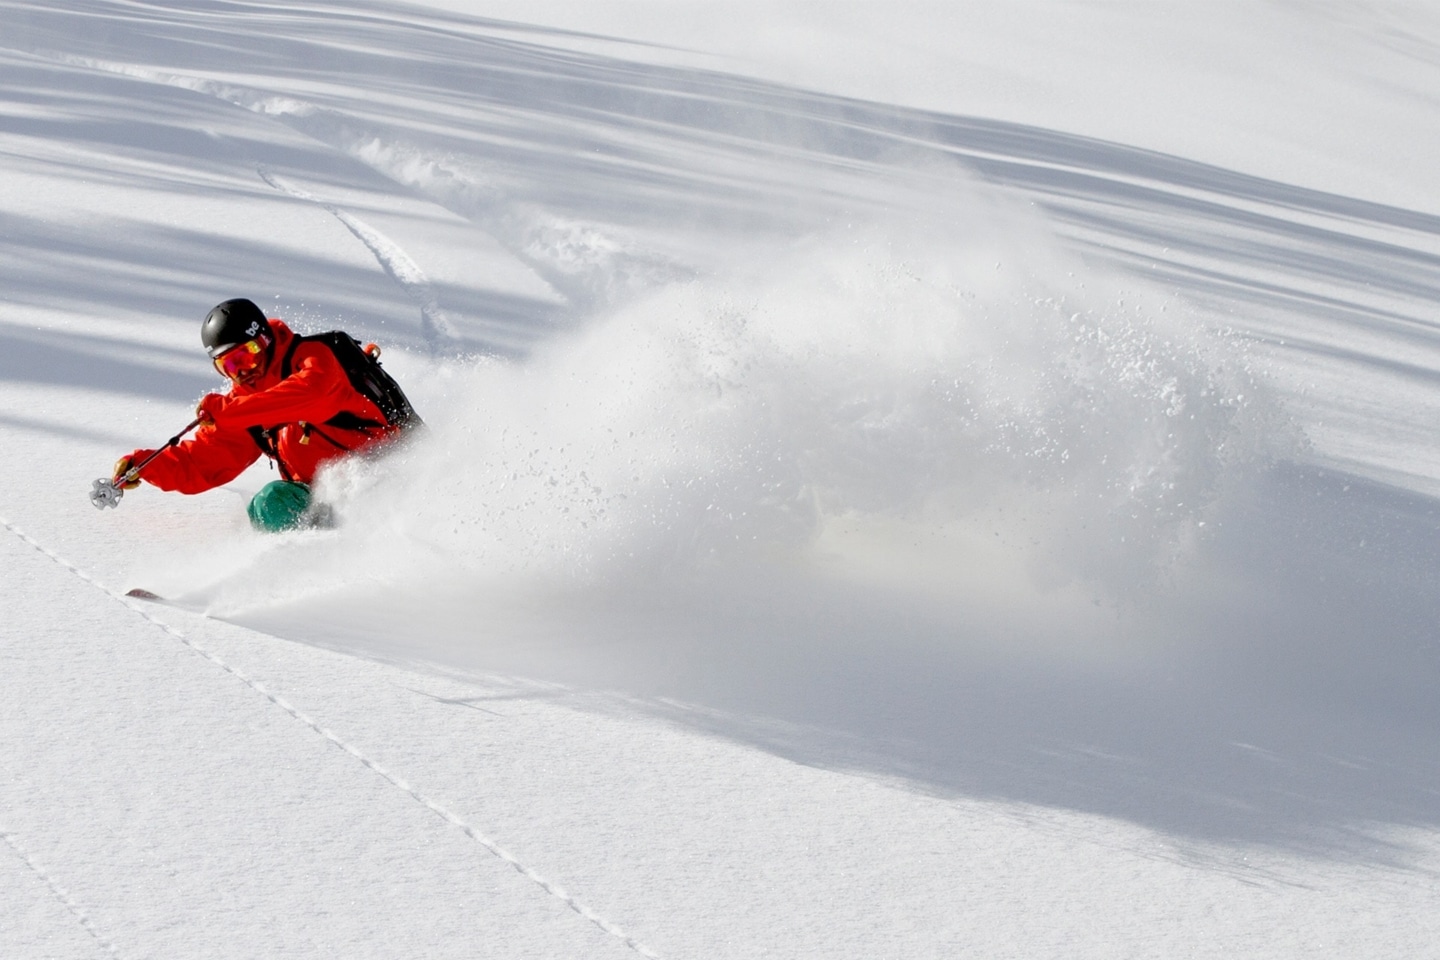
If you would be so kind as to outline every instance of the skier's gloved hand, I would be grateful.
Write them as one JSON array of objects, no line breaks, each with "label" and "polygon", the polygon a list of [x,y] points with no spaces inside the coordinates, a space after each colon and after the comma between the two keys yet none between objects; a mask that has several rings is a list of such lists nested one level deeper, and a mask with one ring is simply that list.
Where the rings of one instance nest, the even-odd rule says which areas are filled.
[{"label": "skier's gloved hand", "polygon": [[216,419],[230,403],[232,398],[224,394],[210,393],[201,398],[196,409],[197,416],[205,423],[214,423]]},{"label": "skier's gloved hand", "polygon": [[138,450],[131,454],[123,457],[116,462],[114,470],[114,485],[118,488],[128,490],[138,487],[140,482],[138,477],[122,483],[121,479],[134,463],[142,461],[154,451]]}]

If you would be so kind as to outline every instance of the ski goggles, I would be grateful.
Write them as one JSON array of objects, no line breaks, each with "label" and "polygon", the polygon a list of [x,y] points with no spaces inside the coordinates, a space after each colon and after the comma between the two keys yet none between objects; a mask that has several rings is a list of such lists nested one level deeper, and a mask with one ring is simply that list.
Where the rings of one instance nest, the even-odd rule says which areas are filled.
[{"label": "ski goggles", "polygon": [[261,337],[234,346],[214,358],[213,363],[218,372],[233,381],[238,381],[257,371],[264,365],[266,349],[270,342],[269,337]]}]

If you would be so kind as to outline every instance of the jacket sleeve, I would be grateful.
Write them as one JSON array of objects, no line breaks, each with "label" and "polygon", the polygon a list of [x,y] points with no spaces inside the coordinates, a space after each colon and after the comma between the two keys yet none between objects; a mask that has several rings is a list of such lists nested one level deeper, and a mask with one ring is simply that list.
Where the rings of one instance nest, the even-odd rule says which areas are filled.
[{"label": "jacket sleeve", "polygon": [[204,423],[193,438],[164,450],[144,470],[141,479],[163,490],[191,494],[199,493],[224,484],[235,478],[259,457],[261,452],[254,440],[244,429],[227,429]]},{"label": "jacket sleeve", "polygon": [[343,369],[330,350],[323,345],[306,343],[296,351],[292,374],[272,387],[246,396],[236,396],[216,416],[216,425],[224,430],[243,430],[256,426],[268,427],[301,421],[323,423],[347,408],[353,410],[365,399],[356,393]]}]

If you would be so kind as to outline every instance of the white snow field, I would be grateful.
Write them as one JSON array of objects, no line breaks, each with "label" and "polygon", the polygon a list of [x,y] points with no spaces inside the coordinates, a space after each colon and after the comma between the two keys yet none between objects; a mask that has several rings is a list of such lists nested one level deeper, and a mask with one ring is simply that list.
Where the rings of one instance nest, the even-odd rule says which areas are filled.
[{"label": "white snow field", "polygon": [[[0,0],[0,957],[469,958],[1440,957],[1440,548],[1440,126],[1440,12],[1424,3],[616,3]],[[102,514],[86,493],[123,453],[164,442],[219,383],[197,341],[206,311],[244,295],[306,332],[342,328],[377,343],[429,426],[404,450],[332,470],[318,485],[341,519],[335,530],[261,536],[246,526],[245,500],[273,476],[261,463],[228,487],[190,498],[142,487]],[[139,586],[174,602],[127,599]]]}]

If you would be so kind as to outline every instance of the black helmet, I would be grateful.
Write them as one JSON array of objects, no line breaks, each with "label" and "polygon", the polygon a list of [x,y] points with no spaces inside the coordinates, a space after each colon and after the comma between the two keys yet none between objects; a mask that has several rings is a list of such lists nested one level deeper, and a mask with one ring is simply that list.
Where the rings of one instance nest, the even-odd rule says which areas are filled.
[{"label": "black helmet", "polygon": [[209,312],[202,325],[201,339],[209,355],[213,358],[231,348],[262,336],[267,348],[273,338],[267,318],[258,306],[248,299],[238,298],[221,302]]}]

